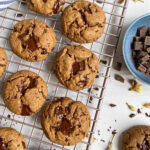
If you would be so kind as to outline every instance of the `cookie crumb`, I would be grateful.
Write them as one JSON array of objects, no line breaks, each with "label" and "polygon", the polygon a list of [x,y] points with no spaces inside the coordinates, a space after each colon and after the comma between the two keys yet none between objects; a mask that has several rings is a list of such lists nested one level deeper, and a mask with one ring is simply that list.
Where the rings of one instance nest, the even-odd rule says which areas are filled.
[{"label": "cookie crumb", "polygon": [[143,106],[146,108],[150,108],[150,103],[145,103]]},{"label": "cookie crumb", "polygon": [[114,134],[110,142],[109,143],[107,150],[112,150],[113,144],[113,140],[115,135]]},{"label": "cookie crumb", "polygon": [[119,81],[120,82],[124,83],[124,78],[121,76],[117,74],[115,74],[115,80]]},{"label": "cookie crumb", "polygon": [[116,135],[117,133],[116,129],[115,129],[112,131],[112,135]]},{"label": "cookie crumb", "polygon": [[136,85],[129,89],[129,91],[134,91],[138,93],[141,93],[143,85],[137,83]]},{"label": "cookie crumb", "polygon": [[92,142],[93,144],[96,140],[97,142],[97,138],[93,137]]},{"label": "cookie crumb", "polygon": [[131,111],[136,111],[137,109],[133,106],[129,104],[126,102],[126,104]]},{"label": "cookie crumb", "polygon": [[142,0],[132,0],[135,2],[139,2],[137,1],[144,3],[144,1]]}]

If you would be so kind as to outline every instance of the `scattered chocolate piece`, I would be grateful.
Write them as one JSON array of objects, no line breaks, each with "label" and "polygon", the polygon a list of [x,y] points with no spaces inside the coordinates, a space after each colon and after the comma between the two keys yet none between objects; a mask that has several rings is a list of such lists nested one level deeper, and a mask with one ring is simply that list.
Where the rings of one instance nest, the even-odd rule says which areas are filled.
[{"label": "scattered chocolate piece", "polygon": [[131,118],[135,117],[135,113],[134,115],[133,113],[128,116]]},{"label": "scattered chocolate piece", "polygon": [[88,90],[89,94],[91,92],[91,88],[89,88]]},{"label": "scattered chocolate piece", "polygon": [[95,78],[99,78],[99,74],[98,76],[97,74]]},{"label": "scattered chocolate piece", "polygon": [[112,131],[112,135],[116,135],[117,133],[116,129]]},{"label": "scattered chocolate piece", "polygon": [[8,114],[7,117],[10,118],[11,118],[11,115]]},{"label": "scattered chocolate piece", "polygon": [[15,16],[20,17],[22,17],[24,15],[19,13]]},{"label": "scattered chocolate piece", "polygon": [[137,83],[137,81],[132,79],[133,80],[129,80],[129,84],[130,83],[132,87],[136,85]]},{"label": "scattered chocolate piece", "polygon": [[115,69],[118,71],[121,71],[122,65],[122,63],[118,62],[117,62],[114,68]]},{"label": "scattered chocolate piece", "polygon": [[101,139],[100,141],[105,143],[105,140]]},{"label": "scattered chocolate piece", "polygon": [[124,3],[124,0],[120,0],[120,4]]},{"label": "scattered chocolate piece", "polygon": [[121,76],[117,74],[115,74],[115,80],[119,81],[123,83],[124,83],[124,78]]},{"label": "scattered chocolate piece", "polygon": [[146,113],[145,112],[145,116],[150,117],[150,114]]},{"label": "scattered chocolate piece", "polygon": [[135,36],[134,39],[134,41],[141,41],[141,37],[139,36]]},{"label": "scattered chocolate piece", "polygon": [[138,107],[137,112],[139,115],[141,112],[141,111]]},{"label": "scattered chocolate piece", "polygon": [[106,65],[107,63],[107,61],[105,60],[100,60],[100,64],[101,63]]},{"label": "scattered chocolate piece", "polygon": [[137,69],[138,71],[142,72],[146,72],[146,67],[145,67],[141,64],[140,64]]},{"label": "scattered chocolate piece", "polygon": [[93,88],[94,90],[98,91],[99,89],[100,88],[97,87]]},{"label": "scattered chocolate piece", "polygon": [[150,52],[150,47],[149,47],[146,49],[149,54]]},{"label": "scattered chocolate piece", "polygon": [[116,104],[109,104],[110,107],[116,107]]}]

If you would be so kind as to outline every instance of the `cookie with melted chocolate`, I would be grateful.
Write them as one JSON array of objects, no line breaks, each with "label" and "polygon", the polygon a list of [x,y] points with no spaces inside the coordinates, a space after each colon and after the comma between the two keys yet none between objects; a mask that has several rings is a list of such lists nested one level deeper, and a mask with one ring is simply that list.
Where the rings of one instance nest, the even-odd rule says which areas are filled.
[{"label": "cookie with melted chocolate", "polygon": [[150,126],[135,126],[124,133],[123,142],[123,150],[150,150]]},{"label": "cookie with melted chocolate", "polygon": [[0,78],[2,76],[6,69],[7,63],[8,63],[7,56],[3,48],[0,48]]},{"label": "cookie with melted chocolate", "polygon": [[90,115],[85,105],[78,101],[74,101],[71,99],[67,97],[62,97],[64,98],[57,98],[57,100],[51,102],[45,107],[41,117],[42,119],[41,121],[43,129],[46,135],[52,142],[62,145],[74,145],[81,141],[83,138],[87,136],[90,126],[90,124],[91,120]]},{"label": "cookie with melted chocolate", "polygon": [[35,114],[35,113],[39,112],[45,101],[48,94],[48,89],[46,84],[41,77],[37,74],[33,72],[25,70],[12,74],[4,84],[3,89],[3,94],[4,102],[9,110],[16,114],[24,116],[30,116]]},{"label": "cookie with melted chocolate", "polygon": [[36,61],[40,61],[46,58],[51,52],[55,46],[56,44],[56,36],[52,28],[50,27],[45,23],[39,20],[29,19],[28,19],[20,22],[15,25],[13,31],[10,36],[10,44],[12,49],[14,53],[25,60],[34,62]]},{"label": "cookie with melted chocolate", "polygon": [[27,150],[26,142],[24,136],[20,134],[20,133],[15,130],[11,128],[0,128],[0,150]]},{"label": "cookie with melted chocolate", "polygon": [[69,45],[59,52],[56,57],[55,60],[54,64],[53,69],[56,75],[60,82],[68,88],[72,90],[82,90],[82,89],[90,87],[92,85],[97,73],[99,65],[99,62],[97,56],[87,49],[82,46],[78,45]]},{"label": "cookie with melted chocolate", "polygon": [[39,1],[35,0],[26,0],[26,2],[29,8],[33,11],[37,12],[46,16],[53,16],[59,13],[62,9],[65,3],[65,0],[37,0]]},{"label": "cookie with melted chocolate", "polygon": [[101,7],[100,8],[97,4],[86,1],[84,1],[80,0],[82,1],[77,1],[73,3],[64,9],[64,10],[61,17],[62,23],[62,27],[63,33],[71,40],[80,43],[90,43],[97,40],[100,36],[101,37],[104,31],[106,22],[106,17],[104,12]]}]

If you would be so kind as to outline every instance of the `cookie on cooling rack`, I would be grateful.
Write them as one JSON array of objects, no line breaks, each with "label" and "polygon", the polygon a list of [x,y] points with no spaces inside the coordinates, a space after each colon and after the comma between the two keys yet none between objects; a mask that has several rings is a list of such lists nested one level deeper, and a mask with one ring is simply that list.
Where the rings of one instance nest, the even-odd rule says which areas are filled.
[{"label": "cookie on cooling rack", "polygon": [[3,95],[4,101],[8,109],[14,113],[19,115],[28,116],[33,115],[38,112],[39,112],[45,101],[48,94],[48,89],[46,84],[41,77],[37,74],[33,72],[25,70],[12,74],[4,84],[3,89]]},{"label": "cookie on cooling rack", "polygon": [[26,0],[26,2],[28,6],[31,10],[47,16],[53,16],[58,13],[62,10],[64,3],[65,5],[65,0],[37,0],[39,1],[35,0]]},{"label": "cookie on cooling rack", "polygon": [[150,150],[150,126],[136,126],[132,128],[125,132],[123,139],[123,150],[132,150],[130,149],[137,150]]},{"label": "cookie on cooling rack", "polygon": [[15,25],[13,31],[10,36],[10,41],[11,47],[14,53],[25,60],[34,62],[36,61],[40,61],[44,59],[48,56],[55,46],[56,44],[56,36],[52,28],[50,27],[45,23],[39,20],[29,19],[28,20],[24,20],[20,22]]},{"label": "cookie on cooling rack", "polygon": [[105,21],[106,19],[104,11],[97,5],[93,3],[86,1],[77,1],[67,7],[65,9],[62,14],[61,21],[62,19],[62,28],[64,33],[67,37],[73,41],[81,43],[90,43],[96,40],[100,37],[101,37],[104,31],[105,25]]},{"label": "cookie on cooling rack", "polygon": [[55,60],[54,64],[53,69],[60,82],[68,88],[72,90],[82,90],[82,89],[90,87],[92,85],[97,73],[99,65],[99,62],[97,56],[87,49],[82,46],[78,45],[69,45],[59,52],[56,57]]},{"label": "cookie on cooling rack", "polygon": [[24,136],[20,134],[20,133],[15,130],[11,128],[0,128],[0,150],[27,150],[26,146],[26,142]]},{"label": "cookie on cooling rack", "polygon": [[52,142],[62,145],[74,145],[79,142],[86,136],[87,136],[90,126],[91,118],[90,120],[90,115],[85,105],[78,101],[73,101],[72,99],[65,97],[63,98],[59,98],[55,101],[50,102],[44,109],[43,113],[42,114],[42,121],[41,121],[43,129],[46,135]]},{"label": "cookie on cooling rack", "polygon": [[0,48],[0,78],[2,76],[5,71],[7,65],[8,59],[7,61],[7,56],[3,48]]}]

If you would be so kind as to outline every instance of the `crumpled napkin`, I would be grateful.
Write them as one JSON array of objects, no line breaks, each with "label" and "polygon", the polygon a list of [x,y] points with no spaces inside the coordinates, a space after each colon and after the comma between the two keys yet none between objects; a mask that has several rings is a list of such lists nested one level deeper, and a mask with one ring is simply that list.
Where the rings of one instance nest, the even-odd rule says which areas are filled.
[{"label": "crumpled napkin", "polygon": [[15,1],[17,0],[0,0],[0,11],[2,11],[8,7],[9,5]]}]

